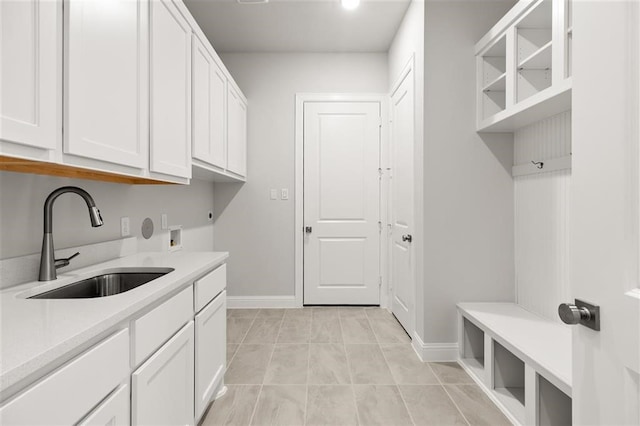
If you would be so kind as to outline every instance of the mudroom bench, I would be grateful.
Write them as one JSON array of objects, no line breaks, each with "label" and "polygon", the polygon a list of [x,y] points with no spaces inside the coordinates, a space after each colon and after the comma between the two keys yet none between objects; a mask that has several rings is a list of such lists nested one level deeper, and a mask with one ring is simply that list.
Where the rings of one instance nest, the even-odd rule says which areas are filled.
[{"label": "mudroom bench", "polygon": [[525,425],[570,425],[572,417],[571,396],[571,332],[570,328],[534,314],[513,303],[458,303],[459,341],[459,362],[513,423]]}]

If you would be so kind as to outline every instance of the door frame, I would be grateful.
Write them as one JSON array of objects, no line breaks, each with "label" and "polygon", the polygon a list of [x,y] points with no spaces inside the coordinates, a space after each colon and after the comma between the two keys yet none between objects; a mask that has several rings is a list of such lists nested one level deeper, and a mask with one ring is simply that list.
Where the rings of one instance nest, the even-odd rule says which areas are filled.
[{"label": "door frame", "polygon": [[[388,94],[378,93],[296,93],[295,98],[295,204],[294,240],[295,253],[294,257],[295,281],[295,287],[294,291],[296,307],[303,307],[304,277],[304,234],[303,230],[304,224],[304,103],[309,102],[379,102],[381,110],[380,147],[380,164],[383,171],[389,167],[389,147]],[[381,232],[379,247],[380,251],[380,274],[382,281],[380,288],[380,306],[386,308],[388,304],[388,237],[387,232]],[[386,229],[388,204],[388,180],[386,172],[383,176],[380,197],[380,221]]]}]

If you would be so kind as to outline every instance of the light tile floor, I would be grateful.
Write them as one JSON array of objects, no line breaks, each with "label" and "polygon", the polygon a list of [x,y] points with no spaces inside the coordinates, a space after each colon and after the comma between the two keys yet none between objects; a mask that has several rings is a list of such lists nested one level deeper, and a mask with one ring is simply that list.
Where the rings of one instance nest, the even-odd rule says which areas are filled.
[{"label": "light tile floor", "polygon": [[227,370],[225,379],[228,389],[227,394],[213,403],[201,425],[378,425],[506,425],[511,424],[456,363],[422,363],[412,349],[409,338],[394,317],[387,311],[379,308],[324,308],[227,310]]}]

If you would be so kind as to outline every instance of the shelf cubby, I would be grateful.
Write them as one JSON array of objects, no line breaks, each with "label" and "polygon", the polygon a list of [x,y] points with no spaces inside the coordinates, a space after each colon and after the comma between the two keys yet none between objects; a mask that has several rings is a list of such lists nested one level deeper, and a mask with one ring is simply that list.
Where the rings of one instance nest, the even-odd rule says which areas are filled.
[{"label": "shelf cubby", "polygon": [[494,390],[498,398],[514,415],[517,419],[524,423],[525,411],[525,363],[499,343],[494,340],[494,365],[493,372]]},{"label": "shelf cubby", "polygon": [[482,79],[480,83],[482,93],[481,94],[482,99],[481,106],[484,118],[490,117],[504,110],[506,106],[506,37],[502,37],[488,49],[484,53],[481,57],[479,66]]},{"label": "shelf cubby", "polygon": [[539,392],[538,395],[539,400],[537,420],[538,425],[551,426],[563,426],[572,424],[572,402],[571,398],[543,377],[539,375],[537,375]]},{"label": "shelf cubby", "polygon": [[516,26],[517,60],[516,104],[552,86],[552,52],[553,48],[552,41],[553,34],[552,27],[552,0],[543,0],[528,13]]},{"label": "shelf cubby", "polygon": [[481,375],[484,370],[484,360],[485,348],[484,346],[485,336],[483,331],[466,318],[463,318],[463,334],[462,338],[464,339],[462,347],[463,348],[462,357],[467,366],[476,372],[476,374]]}]

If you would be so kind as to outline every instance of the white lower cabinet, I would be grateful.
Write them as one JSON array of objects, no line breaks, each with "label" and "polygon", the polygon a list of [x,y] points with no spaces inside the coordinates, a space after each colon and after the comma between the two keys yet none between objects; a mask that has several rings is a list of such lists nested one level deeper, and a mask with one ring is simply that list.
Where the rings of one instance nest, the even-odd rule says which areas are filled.
[{"label": "white lower cabinet", "polygon": [[44,378],[0,407],[0,425],[52,425],[75,424],[84,418],[90,411],[123,382],[128,381],[129,368],[129,331],[125,329],[104,340]]},{"label": "white lower cabinet", "polygon": [[119,388],[96,408],[90,415],[78,424],[78,426],[121,426],[130,424],[130,390],[129,386],[125,384]]},{"label": "white lower cabinet", "polygon": [[223,379],[226,365],[226,345],[221,342],[226,342],[226,291],[223,291],[200,312],[195,316],[195,330],[196,348],[195,357],[196,369],[195,373],[196,391],[195,411],[197,420],[203,414]]},{"label": "white lower cabinet", "polygon": [[185,326],[132,374],[132,405],[132,425],[194,425],[194,323],[191,321]]},{"label": "white lower cabinet", "polygon": [[138,317],[131,318],[119,326],[130,326],[114,333],[53,371],[45,372],[38,381],[0,404],[0,425],[61,425],[65,424],[92,425],[192,425],[198,422],[222,384],[226,368],[226,268],[224,264],[201,275],[193,283]]}]

